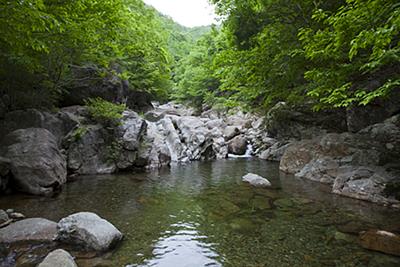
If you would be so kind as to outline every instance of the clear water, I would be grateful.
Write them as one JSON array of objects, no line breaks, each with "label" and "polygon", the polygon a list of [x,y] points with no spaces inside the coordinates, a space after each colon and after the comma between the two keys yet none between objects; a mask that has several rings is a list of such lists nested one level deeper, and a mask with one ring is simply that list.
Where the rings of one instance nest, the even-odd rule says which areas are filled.
[{"label": "clear water", "polygon": [[[377,228],[399,232],[400,216],[399,211],[329,194],[329,188],[318,183],[298,179],[278,173],[278,165],[254,159],[229,159],[224,161],[206,162],[197,162],[149,173],[81,177],[76,181],[68,184],[60,195],[54,198],[40,198],[20,195],[0,198],[0,208],[13,208],[29,217],[43,217],[57,221],[61,218],[78,211],[91,211],[110,221],[125,234],[124,240],[115,251],[99,258],[83,259],[78,254],[78,266],[156,266],[169,267],[236,266],[240,267],[283,266],[400,266],[400,258],[366,250],[357,245],[357,232],[370,228]],[[249,172],[255,173],[268,178],[274,184],[272,189],[255,189],[241,182],[241,177]]]}]

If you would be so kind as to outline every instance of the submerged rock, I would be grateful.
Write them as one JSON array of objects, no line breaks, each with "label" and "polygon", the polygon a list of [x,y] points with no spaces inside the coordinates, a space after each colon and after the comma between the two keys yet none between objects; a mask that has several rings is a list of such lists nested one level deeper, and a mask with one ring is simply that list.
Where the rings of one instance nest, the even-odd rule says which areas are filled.
[{"label": "submerged rock", "polygon": [[57,249],[57,250],[50,252],[43,261],[43,262],[38,265],[38,267],[78,267],[73,258],[67,251],[61,249]]},{"label": "submerged rock", "polygon": [[58,148],[56,139],[52,133],[45,129],[37,128],[30,128],[17,130],[7,135],[3,140],[0,147],[6,157],[10,160],[13,183],[19,191],[37,195],[45,195],[50,194],[61,187],[66,181],[67,174],[66,161]]},{"label": "submerged rock", "polygon": [[360,243],[364,248],[398,256],[400,256],[400,236],[396,234],[390,232],[379,230],[369,230],[360,234]]},{"label": "submerged rock", "polygon": [[21,242],[22,243],[52,243],[57,233],[57,223],[41,218],[31,218],[16,222],[4,228],[0,229],[0,244],[13,244]]},{"label": "submerged rock", "polygon": [[242,177],[242,181],[250,183],[252,186],[261,187],[270,187],[271,185],[271,184],[267,179],[260,176],[256,174],[250,173]]},{"label": "submerged rock", "polygon": [[88,212],[80,212],[61,219],[57,226],[58,231],[57,234],[57,240],[63,243],[81,247],[85,250],[92,251],[98,251],[102,252],[111,249],[116,246],[118,242],[122,240],[123,235],[117,228],[107,221],[101,218],[96,214]]}]

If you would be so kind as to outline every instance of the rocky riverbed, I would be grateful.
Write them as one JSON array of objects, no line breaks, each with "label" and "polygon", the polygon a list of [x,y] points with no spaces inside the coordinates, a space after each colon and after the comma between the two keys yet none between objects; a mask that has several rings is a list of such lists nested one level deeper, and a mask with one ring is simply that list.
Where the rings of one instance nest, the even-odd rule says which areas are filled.
[{"label": "rocky riverbed", "polygon": [[253,150],[252,154],[266,160],[280,162],[280,170],[300,178],[322,182],[330,185],[333,193],[400,208],[398,191],[400,167],[398,161],[400,154],[400,116],[396,115],[381,122],[367,127],[355,132],[348,132],[338,125],[338,116],[332,118],[332,114],[319,114],[320,118],[301,120],[299,113],[288,111],[284,103],[280,103],[264,117],[242,112],[238,110],[229,113],[210,109],[200,114],[180,104],[168,103],[163,105],[155,105],[154,109],[140,115],[132,110],[126,110],[119,125],[112,127],[100,124],[91,119],[87,109],[81,106],[66,107],[55,113],[51,113],[34,110],[9,112],[0,123],[0,132],[3,137],[0,146],[0,189],[4,192],[14,190],[37,195],[49,195],[60,190],[70,177],[77,175],[105,174],[144,169],[154,169],[176,163],[183,163],[199,160],[222,159],[232,155],[244,155],[250,144]]},{"label": "rocky riverbed", "polygon": [[[355,129],[344,126],[340,115],[329,113],[317,113],[313,119],[298,111],[289,111],[285,103],[278,103],[265,117],[236,110],[229,112],[211,109],[201,113],[179,104],[168,103],[163,105],[155,104],[153,109],[140,114],[128,109],[123,112],[120,123],[113,126],[101,124],[92,119],[87,109],[82,106],[70,106],[53,113],[39,110],[12,111],[6,114],[0,123],[0,190],[3,194],[24,193],[41,196],[52,196],[63,190],[67,182],[90,175],[108,174],[124,172],[135,173],[145,170],[154,171],[164,167],[196,161],[220,160],[230,157],[258,157],[263,160],[279,162],[280,172],[292,175],[292,179],[309,180],[325,184],[329,193],[371,202],[396,209],[400,208],[399,195],[400,115],[395,115],[375,124],[363,123],[364,128]],[[32,241],[29,236],[15,235],[16,231],[22,233],[32,225],[40,227],[38,243],[56,249],[60,247],[53,245],[53,240],[73,246],[104,253],[123,237],[116,228],[116,237],[106,237],[104,242],[94,239],[82,232],[83,236],[70,238],[68,228],[80,221],[76,218],[85,217],[83,225],[97,225],[101,228],[101,218],[94,214],[78,213],[62,220],[58,223],[39,218],[35,218],[14,222],[20,219],[7,215],[1,224],[0,243],[12,250],[14,243]],[[369,248],[394,254],[388,247],[396,247],[399,238],[396,232],[370,230],[361,239],[361,244]],[[50,262],[57,254],[67,262],[70,257],[68,252],[57,250],[48,256]],[[377,248],[370,244],[371,236],[376,240],[386,240]],[[270,187],[269,182],[254,174],[248,174],[253,177],[248,182],[254,182],[255,177]],[[40,239],[42,229],[48,237],[46,242]],[[69,227],[59,226],[64,220]],[[12,258],[8,252],[2,256]],[[100,241],[96,245],[93,240]]]}]

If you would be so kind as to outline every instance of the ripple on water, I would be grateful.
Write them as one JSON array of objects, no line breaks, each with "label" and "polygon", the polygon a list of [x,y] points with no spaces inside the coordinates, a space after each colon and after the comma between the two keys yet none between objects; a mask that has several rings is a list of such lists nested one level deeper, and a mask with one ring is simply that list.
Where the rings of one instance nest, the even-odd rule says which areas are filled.
[{"label": "ripple on water", "polygon": [[183,266],[181,267],[190,266],[201,266],[214,267],[223,266],[219,254],[214,251],[213,244],[206,242],[208,237],[200,234],[196,228],[199,223],[189,222],[179,222],[170,225],[171,230],[167,230],[162,233],[160,238],[157,241],[152,252],[153,258],[144,261],[144,263],[139,265],[129,265],[126,267],[144,267],[151,266],[170,267]]},{"label": "ripple on water", "polygon": [[[130,174],[97,176],[84,176],[67,185],[61,194],[52,199],[27,196],[6,196],[0,198],[0,209],[12,208],[31,217],[41,217],[57,221],[70,214],[80,211],[95,212],[115,225],[125,236],[120,246],[111,253],[96,259],[83,259],[78,257],[78,266],[95,266],[126,267],[141,266],[184,267],[225,266],[229,267],[260,266],[298,267],[311,266],[400,266],[400,258],[365,250],[356,241],[359,232],[371,228],[399,231],[400,212],[371,204],[330,194],[330,189],[326,186],[279,173],[278,165],[254,159],[230,159],[213,162],[197,162],[154,172]],[[267,189],[257,189],[241,183],[241,177],[250,172],[269,178],[273,186]],[[24,254],[19,260],[33,259]],[[38,266],[36,260],[29,267]]]}]

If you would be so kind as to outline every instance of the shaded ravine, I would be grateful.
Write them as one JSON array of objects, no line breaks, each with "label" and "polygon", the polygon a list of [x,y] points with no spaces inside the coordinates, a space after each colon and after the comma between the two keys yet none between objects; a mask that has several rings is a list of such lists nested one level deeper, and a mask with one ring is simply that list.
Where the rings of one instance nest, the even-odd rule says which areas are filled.
[{"label": "shaded ravine", "polygon": [[[0,208],[7,208],[11,205],[29,217],[43,217],[57,221],[61,218],[78,211],[92,211],[115,224],[125,235],[125,239],[115,252],[98,259],[84,260],[78,259],[79,266],[93,266],[94,261],[106,266],[322,266],[397,266],[400,262],[400,258],[365,250],[357,244],[357,232],[370,228],[393,230],[399,229],[400,214],[397,210],[389,209],[366,202],[341,197],[329,193],[329,188],[321,184],[298,179],[278,173],[278,165],[254,159],[230,159],[220,161],[192,163],[140,174],[93,176],[82,176],[66,186],[61,194],[52,199],[17,195],[0,198]],[[241,177],[250,171],[267,177],[274,186],[270,189],[255,189],[241,183]]]}]

